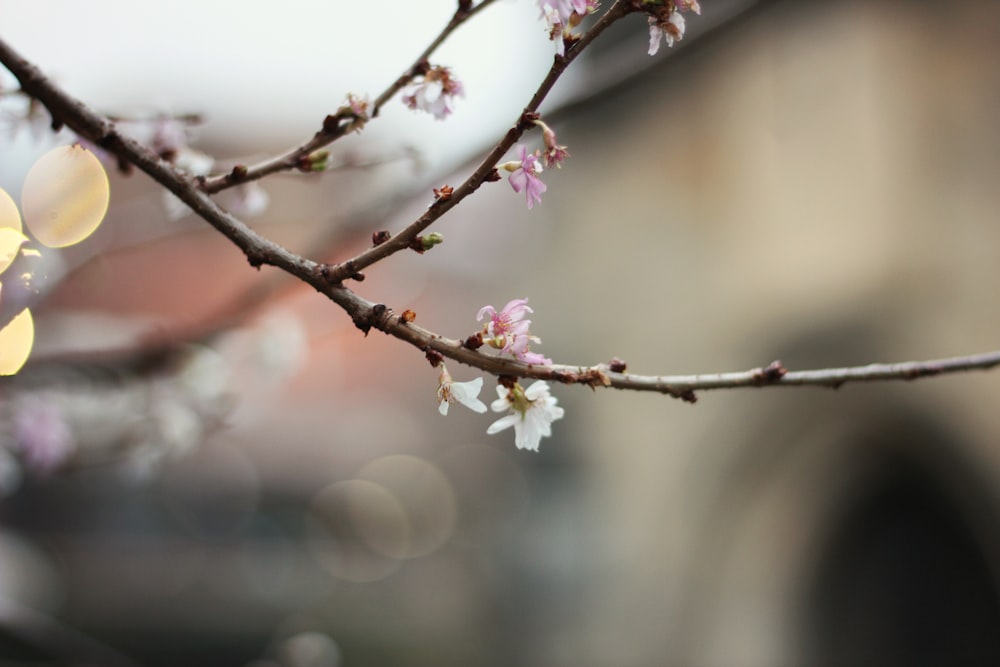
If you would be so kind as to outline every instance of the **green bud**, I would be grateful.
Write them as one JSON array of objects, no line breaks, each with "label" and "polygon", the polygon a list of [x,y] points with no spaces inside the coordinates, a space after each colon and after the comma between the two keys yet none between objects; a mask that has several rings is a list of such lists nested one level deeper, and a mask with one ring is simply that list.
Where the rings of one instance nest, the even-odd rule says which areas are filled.
[{"label": "green bud", "polygon": [[443,235],[437,232],[433,232],[421,237],[421,245],[425,251],[443,242]]}]

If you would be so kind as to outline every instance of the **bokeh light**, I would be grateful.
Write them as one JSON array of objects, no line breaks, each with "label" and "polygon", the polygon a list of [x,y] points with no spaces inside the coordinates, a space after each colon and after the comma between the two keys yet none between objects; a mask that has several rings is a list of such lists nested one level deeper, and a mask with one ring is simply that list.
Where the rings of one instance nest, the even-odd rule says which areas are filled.
[{"label": "bokeh light", "polygon": [[6,270],[15,259],[22,244],[28,240],[20,231],[7,227],[0,227],[0,273]]},{"label": "bokeh light", "polygon": [[443,546],[452,535],[456,520],[455,495],[447,478],[437,467],[423,459],[408,455],[393,455],[380,458],[368,464],[358,473],[357,478],[377,483],[391,493],[398,501],[407,519],[409,539],[402,550],[386,554],[401,558],[414,558],[429,554]]},{"label": "bokeh light", "polygon": [[110,199],[110,189],[107,175],[99,160],[89,150],[78,144],[56,148],[43,155],[32,167],[25,178],[21,201],[25,224],[33,235],[44,245],[55,248],[66,247],[80,242],[90,236],[100,225],[107,211]]},{"label": "bokeh light", "polygon": [[282,665],[289,667],[337,667],[341,662],[341,651],[336,642],[326,634],[314,631],[306,631],[295,635],[285,640],[278,648],[278,652]]},{"label": "bokeh light", "polygon": [[0,273],[6,270],[16,257],[20,247],[27,239],[22,232],[22,222],[16,204],[6,191],[0,188]]},{"label": "bokeh light", "polygon": [[407,553],[410,536],[409,525],[405,511],[396,497],[382,486],[371,481],[355,479],[330,484],[316,495],[311,505],[307,527],[310,547],[316,560],[335,577],[356,583],[373,582],[384,578],[396,570],[401,562],[397,555]]},{"label": "bokeh light", "polygon": [[20,232],[22,231],[22,221],[15,202],[5,190],[0,189],[0,229],[8,228]]},{"label": "bokeh light", "polygon": [[29,310],[25,309],[0,331],[0,375],[13,375],[17,373],[28,359],[33,345],[34,335],[34,325],[32,316]]}]

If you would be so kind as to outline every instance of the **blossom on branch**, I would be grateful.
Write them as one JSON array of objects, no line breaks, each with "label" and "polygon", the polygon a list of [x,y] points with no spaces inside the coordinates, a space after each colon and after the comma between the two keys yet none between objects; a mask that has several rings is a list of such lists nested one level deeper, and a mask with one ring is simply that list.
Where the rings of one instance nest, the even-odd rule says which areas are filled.
[{"label": "blossom on branch", "polygon": [[529,350],[530,343],[541,343],[540,339],[529,332],[530,321],[523,318],[533,310],[527,306],[527,299],[516,299],[508,302],[499,313],[492,305],[483,306],[477,314],[477,321],[481,321],[486,314],[490,318],[482,328],[483,342],[494,348],[510,354],[520,361],[530,364],[548,365],[553,362],[539,353],[534,353]]},{"label": "blossom on branch", "polygon": [[551,422],[564,417],[564,410],[557,405],[557,399],[550,394],[548,384],[542,380],[534,382],[526,391],[517,383],[510,389],[503,386],[497,386],[498,399],[491,404],[491,409],[496,412],[510,411],[507,415],[503,416],[488,427],[487,434],[494,434],[513,426],[515,431],[515,443],[518,449],[538,450],[541,438],[551,436]]},{"label": "blossom on branch", "polygon": [[422,79],[411,84],[404,89],[402,96],[403,102],[411,109],[424,111],[431,114],[438,120],[444,120],[453,110],[453,103],[456,96],[464,96],[464,85],[457,79],[452,76],[449,68],[441,66],[431,68],[423,75]]},{"label": "blossom on branch", "polygon": [[439,412],[443,415],[447,415],[450,403],[457,402],[478,413],[485,413],[487,409],[486,405],[478,398],[483,382],[483,378],[479,377],[467,382],[455,382],[445,367],[442,363],[437,394],[439,405]]},{"label": "blossom on branch", "polygon": [[516,193],[525,192],[528,208],[531,209],[535,203],[541,203],[541,195],[548,189],[538,176],[544,170],[536,152],[528,154],[525,145],[518,145],[518,151],[520,159],[502,164],[498,167],[510,172],[509,179],[510,184]]},{"label": "blossom on branch", "polygon": [[552,167],[561,168],[561,164],[569,155],[566,147],[558,144],[555,133],[547,124],[540,120],[536,120],[533,122],[543,130],[543,139],[546,149],[541,155],[546,167]]},{"label": "blossom on branch", "polygon": [[668,47],[672,47],[676,41],[680,41],[684,37],[686,23],[681,11],[692,11],[699,15],[701,10],[698,0],[666,0],[662,5],[658,5],[651,9],[648,19],[649,27],[649,55],[654,55],[658,52],[661,41],[666,41]]},{"label": "blossom on branch", "polygon": [[579,24],[586,15],[593,13],[599,8],[600,4],[597,0],[538,0],[538,5],[541,11],[541,17],[545,18],[548,25],[549,39],[556,43],[557,54],[562,57],[565,53],[565,38],[574,38],[571,29]]}]

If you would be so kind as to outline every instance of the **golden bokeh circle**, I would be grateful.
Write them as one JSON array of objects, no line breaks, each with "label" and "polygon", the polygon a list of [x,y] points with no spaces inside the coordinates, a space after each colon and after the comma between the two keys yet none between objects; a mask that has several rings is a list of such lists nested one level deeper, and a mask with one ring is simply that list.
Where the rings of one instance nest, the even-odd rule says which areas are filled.
[{"label": "golden bokeh circle", "polygon": [[28,359],[33,345],[34,333],[33,319],[29,310],[25,309],[0,331],[0,375],[13,375],[17,373]]},{"label": "golden bokeh circle", "polygon": [[55,148],[44,155],[32,166],[25,179],[21,200],[24,223],[35,238],[47,247],[60,248],[76,244],[90,236],[104,220],[110,199],[110,186],[104,167],[93,153],[79,144]]}]

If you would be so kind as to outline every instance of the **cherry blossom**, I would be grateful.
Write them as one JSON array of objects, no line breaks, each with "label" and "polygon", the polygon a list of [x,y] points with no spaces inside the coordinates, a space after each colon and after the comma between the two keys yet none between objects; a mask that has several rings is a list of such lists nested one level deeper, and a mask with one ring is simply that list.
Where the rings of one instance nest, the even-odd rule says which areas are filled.
[{"label": "cherry blossom", "polygon": [[549,39],[555,42],[558,55],[563,56],[565,49],[564,37],[572,37],[571,28],[575,27],[587,15],[593,13],[601,6],[597,0],[538,0],[538,5],[541,11],[540,17],[544,17],[548,25]]},{"label": "cherry blossom", "polygon": [[535,381],[526,391],[517,383],[510,389],[503,386],[497,386],[498,399],[491,404],[491,408],[495,413],[510,410],[508,414],[495,421],[487,429],[487,434],[494,434],[513,426],[515,431],[515,443],[518,449],[527,449],[533,451],[538,451],[541,438],[551,436],[551,422],[564,417],[564,410],[557,405],[557,399],[550,394],[546,381]]},{"label": "cherry blossom", "polygon": [[507,303],[501,311],[497,312],[490,304],[481,308],[477,315],[477,321],[481,321],[486,314],[490,317],[483,329],[483,341],[490,346],[510,354],[519,360],[531,364],[545,365],[552,364],[551,360],[538,353],[529,352],[530,343],[540,343],[541,339],[529,333],[530,320],[523,319],[526,314],[534,311],[527,305],[527,299],[516,299]]},{"label": "cherry blossom", "polygon": [[516,193],[525,192],[528,209],[531,209],[535,203],[541,203],[541,195],[548,189],[538,176],[544,170],[536,152],[528,153],[525,145],[519,145],[517,149],[519,154],[520,160],[505,163],[499,167],[509,172],[509,182]]},{"label": "cherry blossom", "polygon": [[437,394],[439,405],[439,412],[443,415],[447,415],[450,403],[457,402],[478,413],[485,413],[487,409],[486,405],[478,398],[483,382],[483,378],[479,377],[467,382],[455,382],[445,367],[442,363]]},{"label": "cherry blossom", "polygon": [[444,120],[453,110],[453,103],[456,96],[464,96],[464,86],[458,79],[453,77],[448,67],[437,66],[431,68],[425,73],[420,81],[412,83],[403,90],[402,101],[411,109],[424,111],[431,114],[438,120]]},{"label": "cherry blossom", "polygon": [[543,140],[546,148],[542,155],[542,159],[546,167],[552,167],[561,168],[561,164],[569,155],[565,146],[559,145],[554,131],[540,119],[533,122],[543,130]]},{"label": "cherry blossom", "polygon": [[655,9],[648,18],[649,28],[649,55],[654,55],[658,52],[661,41],[666,41],[668,47],[672,47],[676,41],[680,41],[684,37],[686,23],[681,11],[692,11],[696,14],[700,14],[701,10],[698,0],[670,0],[663,5]]}]

